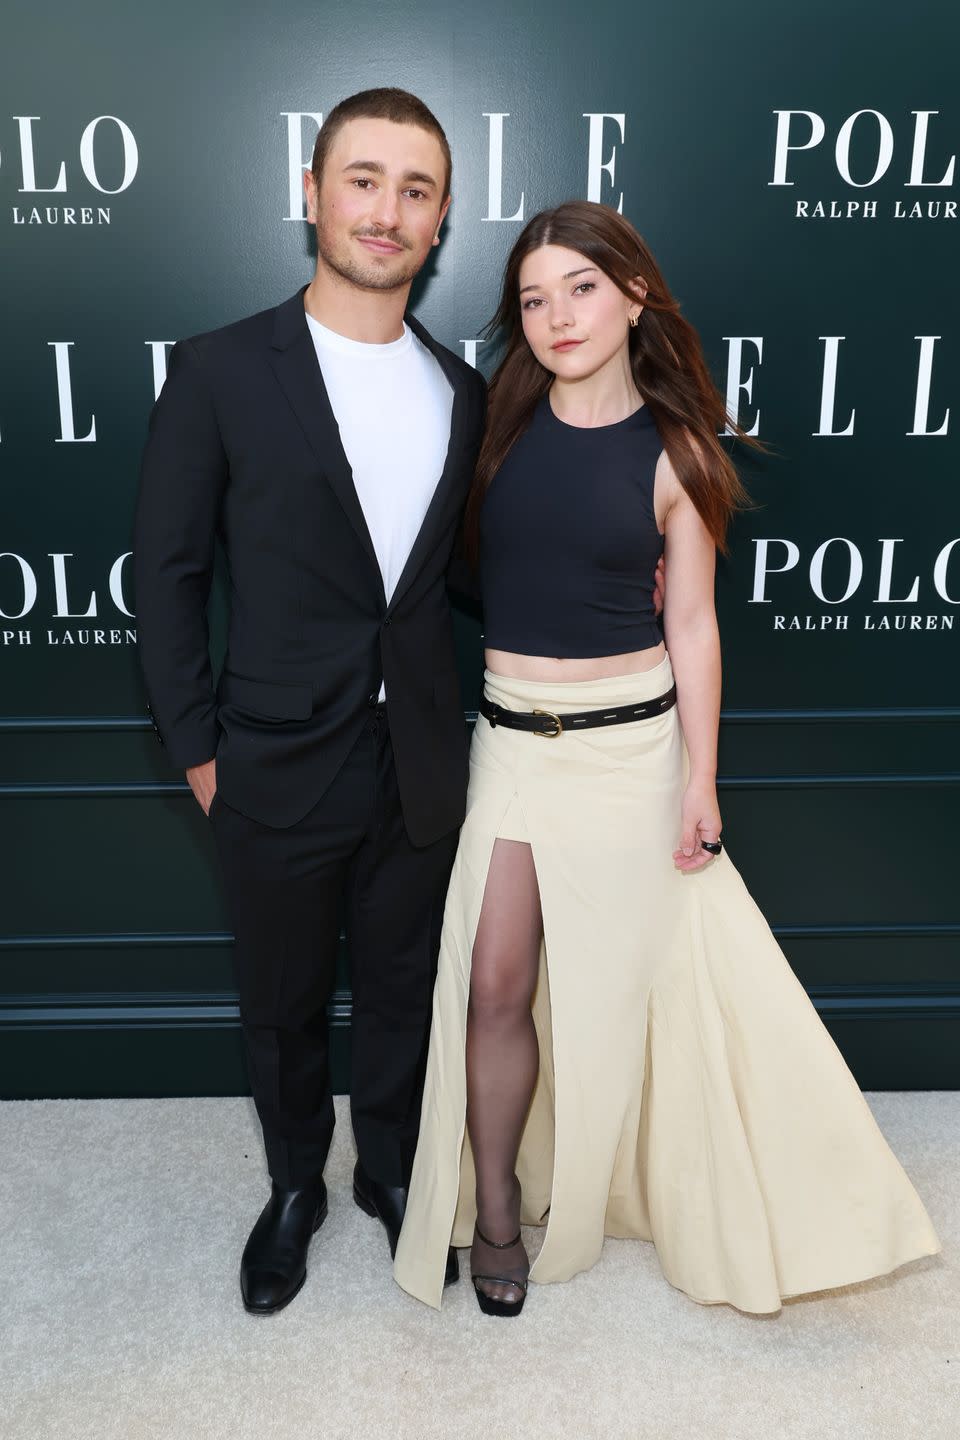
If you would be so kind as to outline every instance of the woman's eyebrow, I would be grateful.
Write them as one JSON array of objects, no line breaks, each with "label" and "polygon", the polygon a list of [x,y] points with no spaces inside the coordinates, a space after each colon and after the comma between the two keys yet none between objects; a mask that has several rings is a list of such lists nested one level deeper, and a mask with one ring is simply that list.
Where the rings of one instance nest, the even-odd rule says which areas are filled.
[{"label": "woman's eyebrow", "polygon": [[[567,272],[563,275],[562,279],[567,280],[581,274],[594,271],[597,267],[582,267],[579,269]],[[543,288],[537,284],[531,284],[522,287],[519,293],[522,294],[529,290]]]}]

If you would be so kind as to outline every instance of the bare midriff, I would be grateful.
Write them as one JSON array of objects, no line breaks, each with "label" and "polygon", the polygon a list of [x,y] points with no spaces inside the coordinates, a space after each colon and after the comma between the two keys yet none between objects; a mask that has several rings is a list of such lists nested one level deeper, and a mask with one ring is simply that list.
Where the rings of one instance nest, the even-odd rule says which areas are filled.
[{"label": "bare midriff", "polygon": [[646,671],[661,663],[666,653],[664,643],[643,650],[621,654],[584,658],[565,658],[526,655],[492,649],[485,649],[485,664],[488,671],[508,678],[538,682],[574,682],[609,678]]}]

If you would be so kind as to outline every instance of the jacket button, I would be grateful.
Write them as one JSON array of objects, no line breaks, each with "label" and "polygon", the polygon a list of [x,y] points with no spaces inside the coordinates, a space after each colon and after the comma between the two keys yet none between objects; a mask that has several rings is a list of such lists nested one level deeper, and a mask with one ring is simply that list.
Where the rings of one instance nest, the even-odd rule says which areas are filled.
[{"label": "jacket button", "polygon": [[367,703],[369,708],[374,709],[376,708],[379,702],[378,693],[373,693],[368,696]]}]

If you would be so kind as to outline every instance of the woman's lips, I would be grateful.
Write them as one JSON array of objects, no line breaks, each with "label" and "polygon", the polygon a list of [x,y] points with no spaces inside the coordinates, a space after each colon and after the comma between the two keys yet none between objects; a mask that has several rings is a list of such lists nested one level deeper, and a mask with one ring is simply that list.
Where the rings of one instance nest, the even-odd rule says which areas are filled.
[{"label": "woman's lips", "polygon": [[562,342],[558,342],[551,347],[553,351],[564,351],[573,349],[584,342],[580,340],[570,340]]}]

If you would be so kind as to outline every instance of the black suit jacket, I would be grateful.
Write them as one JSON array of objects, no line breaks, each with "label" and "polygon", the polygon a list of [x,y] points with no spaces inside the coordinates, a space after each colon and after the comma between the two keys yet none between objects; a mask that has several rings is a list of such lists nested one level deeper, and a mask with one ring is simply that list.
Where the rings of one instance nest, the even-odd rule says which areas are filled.
[{"label": "black suit jacket", "polygon": [[[185,768],[217,758],[217,785],[228,804],[265,824],[285,828],[304,816],[322,795],[352,747],[384,680],[404,820],[414,844],[426,844],[455,828],[463,818],[466,786],[466,734],[456,671],[446,577],[485,421],[485,387],[481,376],[408,317],[411,328],[437,359],[453,389],[451,433],[445,467],[390,604],[308,330],[301,291],[278,307],[173,346],[164,388],[151,414],[134,528],[134,565],[140,653],[154,725],[175,766]],[[228,652],[215,690],[209,658],[206,614],[217,535],[223,544],[231,577]],[[371,424],[377,424],[377,395],[370,393]]]}]

